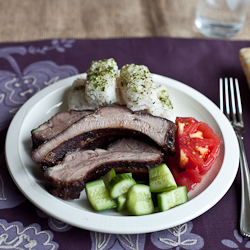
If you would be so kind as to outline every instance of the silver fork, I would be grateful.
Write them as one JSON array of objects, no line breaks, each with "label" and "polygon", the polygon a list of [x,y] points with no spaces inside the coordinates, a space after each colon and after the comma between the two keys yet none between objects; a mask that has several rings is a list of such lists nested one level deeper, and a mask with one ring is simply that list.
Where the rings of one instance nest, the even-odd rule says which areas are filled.
[{"label": "silver fork", "polygon": [[[242,109],[240,93],[238,79],[229,78],[229,82],[227,78],[223,80],[221,77],[219,81],[220,89],[220,110],[224,113],[224,96],[225,98],[225,106],[226,108],[225,113],[232,125],[236,134],[239,143],[240,151],[240,160],[239,165],[240,163],[241,179],[241,202],[240,225],[240,231],[243,236],[250,237],[250,178],[248,165],[245,152],[242,133],[244,130],[244,125],[242,115]],[[236,91],[236,96],[234,95]]]}]

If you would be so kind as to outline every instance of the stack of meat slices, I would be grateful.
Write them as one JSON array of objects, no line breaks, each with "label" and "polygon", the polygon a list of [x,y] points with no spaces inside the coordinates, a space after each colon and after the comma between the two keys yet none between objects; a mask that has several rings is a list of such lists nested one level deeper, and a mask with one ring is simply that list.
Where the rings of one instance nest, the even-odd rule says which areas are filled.
[{"label": "stack of meat slices", "polygon": [[175,155],[175,142],[176,124],[166,119],[152,115],[143,111],[132,111],[124,106],[107,106],[98,108],[94,111],[71,111],[58,113],[47,122],[32,131],[32,137],[34,149],[31,156],[34,162],[39,164],[44,172],[47,190],[52,194],[63,199],[74,199],[78,198],[86,183],[99,178],[113,168],[119,173],[126,172],[132,172],[135,178],[147,178],[148,169],[163,162],[163,154],[170,155]]}]

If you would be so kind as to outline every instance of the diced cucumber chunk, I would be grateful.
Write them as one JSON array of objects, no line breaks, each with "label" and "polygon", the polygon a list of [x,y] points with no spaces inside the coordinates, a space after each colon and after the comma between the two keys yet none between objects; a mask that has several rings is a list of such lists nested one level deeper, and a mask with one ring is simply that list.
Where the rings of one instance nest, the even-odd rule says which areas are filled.
[{"label": "diced cucumber chunk", "polygon": [[117,197],[117,209],[116,207],[117,212],[119,212],[125,209],[126,207],[126,199],[127,193],[126,193],[124,194],[123,194]]},{"label": "diced cucumber chunk", "polygon": [[113,208],[117,206],[116,202],[112,199],[111,198],[102,178],[98,180],[87,183],[86,184],[85,188],[87,197],[91,206],[94,210],[99,211]]},{"label": "diced cucumber chunk", "polygon": [[176,206],[184,203],[188,201],[187,191],[186,186],[178,186],[177,188],[166,192],[160,193],[158,195],[157,194],[159,211],[165,211]]},{"label": "diced cucumber chunk", "polygon": [[136,183],[134,179],[132,178],[132,174],[130,173],[124,173],[122,174],[118,174],[112,179],[108,185],[108,189],[110,196],[112,199],[116,199],[119,196],[127,192],[131,186],[135,185]]},{"label": "diced cucumber chunk", "polygon": [[153,193],[157,193],[167,191],[176,188],[177,186],[176,182],[170,170],[166,164],[162,164],[157,166],[150,168],[149,171],[149,179],[150,191]]},{"label": "diced cucumber chunk", "polygon": [[143,215],[150,214],[154,212],[154,205],[151,196],[150,188],[148,185],[142,184],[137,184],[132,186],[129,190],[127,194],[126,207],[129,212],[133,215]]},{"label": "diced cucumber chunk", "polygon": [[104,182],[106,187],[107,187],[109,183],[116,175],[116,173],[114,169],[112,168],[111,170],[101,177],[101,180],[102,178]]}]

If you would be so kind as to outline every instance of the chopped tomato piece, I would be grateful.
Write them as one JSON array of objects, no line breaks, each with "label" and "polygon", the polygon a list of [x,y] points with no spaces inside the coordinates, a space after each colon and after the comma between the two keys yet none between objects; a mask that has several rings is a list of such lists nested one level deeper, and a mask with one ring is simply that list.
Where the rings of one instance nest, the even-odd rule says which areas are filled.
[{"label": "chopped tomato piece", "polygon": [[214,132],[206,123],[200,122],[199,123],[199,127],[196,129],[203,132],[203,135],[204,139],[211,139],[217,142],[221,145],[222,143],[221,139],[217,136]]},{"label": "chopped tomato piece", "polygon": [[[178,125],[177,140],[177,147],[179,160],[178,165],[183,169],[197,169],[200,175],[204,175],[211,167],[218,155],[220,146],[222,143],[221,139],[218,137],[208,125],[202,122],[198,122],[196,119],[188,117],[186,118],[180,117],[182,118],[177,117],[176,121]],[[181,132],[178,132],[180,128]]]},{"label": "chopped tomato piece", "polygon": [[203,175],[210,169],[213,163],[217,157],[219,153],[220,143],[215,141],[212,139],[202,139],[194,138],[190,140],[190,142],[186,145],[179,145],[177,155],[179,155],[179,164],[178,162],[179,167],[183,168],[184,169],[198,169],[200,174]]},{"label": "chopped tomato piece", "polygon": [[203,133],[201,131],[197,131],[197,132],[190,134],[189,135],[190,138],[198,138],[203,139]]},{"label": "chopped tomato piece", "polygon": [[169,164],[178,185],[186,185],[188,190],[191,190],[195,184],[200,182],[202,178],[212,166],[219,153],[220,147],[222,143],[221,139],[220,139],[206,123],[199,122],[195,119],[191,117],[177,117],[176,122],[178,125],[178,129],[176,135],[176,145],[177,153],[175,157],[168,157],[166,164],[170,163]]},{"label": "chopped tomato piece", "polygon": [[193,118],[189,118],[189,117],[187,118],[177,118],[176,121],[177,125],[178,123],[177,139],[177,143],[180,144],[185,144],[190,141],[190,136],[188,135],[195,133],[197,130],[198,125],[199,127],[198,121]]},{"label": "chopped tomato piece", "polygon": [[178,167],[178,162],[177,155],[176,155],[172,157],[166,157],[165,161],[172,173],[178,186],[186,186],[188,192],[193,189],[196,185],[196,184],[201,182],[202,177],[199,175],[198,170],[190,169],[184,170]]}]

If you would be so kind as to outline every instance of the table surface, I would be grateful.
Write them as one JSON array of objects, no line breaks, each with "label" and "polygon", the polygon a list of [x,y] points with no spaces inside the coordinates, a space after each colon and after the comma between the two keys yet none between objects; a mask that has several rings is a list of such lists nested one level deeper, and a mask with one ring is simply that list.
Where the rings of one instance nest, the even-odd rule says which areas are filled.
[{"label": "table surface", "polygon": [[[0,0],[0,42],[5,41],[20,41],[37,40],[55,38],[110,38],[133,37],[153,37],[160,36],[190,38],[201,38],[203,37],[197,30],[194,24],[195,8],[196,0],[158,0],[154,1],[148,0],[128,0],[124,1],[108,0],[105,1],[101,0],[69,0],[52,0],[48,1],[40,0],[24,0],[20,1],[12,0]],[[250,12],[248,12],[248,16],[243,31],[231,40],[248,40],[250,37]]]},{"label": "table surface", "polygon": [[175,227],[152,233],[123,235],[94,232],[77,228],[57,220],[38,208],[23,195],[14,184],[8,171],[4,153],[6,136],[9,124],[21,105],[39,90],[61,79],[86,71],[92,60],[114,57],[120,67],[128,63],[143,64],[149,67],[151,72],[175,79],[199,91],[217,105],[219,104],[218,78],[231,76],[239,79],[243,106],[243,114],[246,130],[244,141],[247,154],[250,150],[250,107],[249,103],[250,95],[249,88],[239,58],[239,49],[250,46],[250,20],[249,16],[241,33],[232,39],[224,40],[209,39],[199,34],[194,25],[195,0],[159,0],[153,1],[145,0],[107,1],[53,0],[49,1],[39,0],[6,1],[0,0],[0,148],[0,249],[27,249],[94,249],[98,250],[123,249],[149,250],[164,249],[178,250],[185,249],[193,250],[230,249],[250,249],[250,242],[239,234],[239,224],[241,184],[240,173],[238,173],[233,184],[223,198],[210,209],[200,216]]}]

